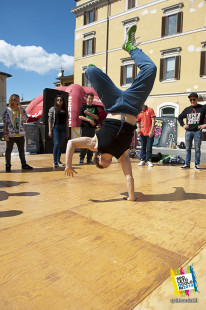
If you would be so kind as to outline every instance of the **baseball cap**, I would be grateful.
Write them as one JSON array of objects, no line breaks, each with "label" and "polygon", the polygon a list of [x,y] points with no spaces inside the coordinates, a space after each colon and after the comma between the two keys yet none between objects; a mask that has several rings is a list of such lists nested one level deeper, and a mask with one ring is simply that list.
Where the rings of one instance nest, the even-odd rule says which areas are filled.
[{"label": "baseball cap", "polygon": [[188,97],[188,98],[192,97],[196,97],[198,100],[198,94],[196,92],[192,92]]}]

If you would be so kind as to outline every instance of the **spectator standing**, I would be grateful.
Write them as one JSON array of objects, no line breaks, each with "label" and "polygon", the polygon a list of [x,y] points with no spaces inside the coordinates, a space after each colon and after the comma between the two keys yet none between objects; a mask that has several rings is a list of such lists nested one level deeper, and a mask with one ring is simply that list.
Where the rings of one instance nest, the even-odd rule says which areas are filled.
[{"label": "spectator standing", "polygon": [[[82,105],[80,108],[79,114],[79,118],[81,121],[81,137],[94,137],[97,123],[99,116],[98,109],[96,105],[93,105],[94,94],[92,93],[87,93],[87,103]],[[93,153],[91,150],[87,149],[83,148],[85,149],[81,149],[80,154],[80,164],[84,164],[84,159],[87,153],[87,164],[91,164],[93,163],[92,159],[93,155]]]},{"label": "spectator standing", "polygon": [[61,159],[62,150],[66,137],[68,138],[69,137],[68,116],[68,112],[65,100],[63,96],[59,95],[57,95],[54,101],[54,106],[50,108],[48,115],[49,135],[49,136],[53,138],[54,145],[53,150],[54,169],[55,168],[62,167],[65,165],[61,162],[60,157]]},{"label": "spectator standing", "polygon": [[30,169],[34,169],[26,163],[24,146],[25,142],[24,135],[25,137],[25,131],[24,124],[27,120],[27,115],[25,110],[21,107],[19,95],[15,94],[11,94],[9,101],[9,107],[7,107],[2,116],[3,121],[4,125],[4,136],[6,143],[5,159],[6,161],[6,172],[11,172],[11,155],[14,143],[17,145],[19,153],[20,161],[21,161],[22,169],[27,169],[32,170]]},{"label": "spectator standing", "polygon": [[154,110],[146,105],[143,105],[142,110],[138,116],[137,119],[137,133],[140,133],[141,145],[140,162],[137,166],[144,166],[146,161],[146,163],[149,167],[153,167],[153,165],[151,161],[152,151],[152,147],[154,140],[154,132],[155,118],[155,114]]},{"label": "spectator standing", "polygon": [[[206,127],[204,123],[205,116],[206,110],[206,106],[205,106],[198,104],[198,94],[194,92],[193,92],[188,96],[191,105],[183,110],[182,113],[178,116],[178,120],[180,124],[185,130],[186,157],[186,161],[185,165],[180,168],[183,169],[188,169],[190,168],[191,156],[191,152],[193,139],[194,139],[195,155],[195,169],[197,170],[201,170],[200,165],[199,167],[200,161],[201,151],[202,129]],[[183,119],[186,119],[186,124],[184,123]]]}]

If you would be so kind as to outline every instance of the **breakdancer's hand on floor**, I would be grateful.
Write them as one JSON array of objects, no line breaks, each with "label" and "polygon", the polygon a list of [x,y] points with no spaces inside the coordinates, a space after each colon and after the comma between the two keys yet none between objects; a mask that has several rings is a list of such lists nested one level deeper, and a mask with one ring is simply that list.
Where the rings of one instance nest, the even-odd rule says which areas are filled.
[{"label": "breakdancer's hand on floor", "polygon": [[77,170],[76,172],[73,168],[66,167],[65,170],[65,175],[68,176],[72,176],[73,178],[74,174],[77,174]]}]

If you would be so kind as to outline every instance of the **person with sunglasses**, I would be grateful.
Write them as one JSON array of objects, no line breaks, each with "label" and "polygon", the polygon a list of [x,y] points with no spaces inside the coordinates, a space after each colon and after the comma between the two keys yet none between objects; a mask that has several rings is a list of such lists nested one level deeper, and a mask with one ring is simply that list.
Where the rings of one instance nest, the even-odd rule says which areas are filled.
[{"label": "person with sunglasses", "polygon": [[54,106],[49,109],[48,118],[49,132],[48,136],[53,138],[54,145],[53,150],[53,152],[54,168],[63,167],[64,167],[64,165],[60,160],[63,144],[64,146],[65,138],[69,137],[68,116],[68,112],[65,100],[63,96],[59,95],[57,95],[54,101]]},{"label": "person with sunglasses", "polygon": [[[197,170],[201,170],[200,165],[199,167],[200,161],[201,149],[202,133],[202,129],[206,128],[206,124],[204,124],[204,120],[206,115],[206,107],[202,105],[198,104],[198,94],[194,92],[193,92],[188,96],[191,105],[183,110],[181,114],[178,116],[178,120],[180,124],[185,130],[186,157],[186,161],[184,166],[181,167],[181,169],[190,169],[191,155],[192,143],[194,139],[195,155],[195,169]],[[183,119],[186,119],[186,125],[183,120]]]}]

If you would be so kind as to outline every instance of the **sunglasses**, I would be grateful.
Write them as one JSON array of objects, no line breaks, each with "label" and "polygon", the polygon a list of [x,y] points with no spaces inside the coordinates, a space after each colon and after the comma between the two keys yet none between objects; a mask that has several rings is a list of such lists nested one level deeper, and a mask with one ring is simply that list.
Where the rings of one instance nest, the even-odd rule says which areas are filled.
[{"label": "sunglasses", "polygon": [[197,99],[190,99],[190,102],[195,101],[197,101]]}]

